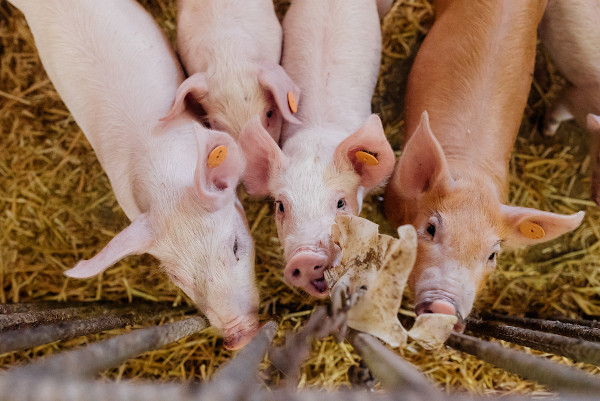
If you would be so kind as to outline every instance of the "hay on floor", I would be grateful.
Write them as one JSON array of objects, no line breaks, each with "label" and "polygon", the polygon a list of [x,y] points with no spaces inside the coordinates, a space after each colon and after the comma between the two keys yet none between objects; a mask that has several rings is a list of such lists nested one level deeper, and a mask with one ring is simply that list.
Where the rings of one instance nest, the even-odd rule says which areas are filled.
[{"label": "hay on floor", "polygon": [[[129,222],[115,200],[107,179],[90,146],[52,86],[38,58],[30,32],[21,14],[2,0],[0,8],[0,302],[116,300],[126,302],[145,300],[178,304],[190,302],[157,268],[157,261],[148,256],[128,257],[95,279],[68,280],[61,272],[97,252]],[[556,138],[543,138],[538,130],[548,107],[564,83],[540,47],[534,83],[511,164],[511,203],[563,213],[587,210],[581,228],[545,245],[501,254],[497,270],[475,307],[517,314],[533,312],[542,316],[561,315],[565,316],[600,315],[600,210],[589,199],[589,138],[575,123],[563,124]],[[373,102],[374,111],[381,114],[387,133],[396,150],[401,146],[403,95],[411,60],[432,20],[433,8],[426,0],[398,0],[383,24],[384,41],[381,74]],[[256,242],[257,272],[262,301],[260,313],[263,321],[274,315],[281,319],[279,336],[301,326],[316,302],[285,284],[281,275],[283,262],[269,201],[249,199],[242,194]],[[212,329],[130,361],[102,375],[111,379],[204,380],[232,356]],[[449,348],[433,353],[412,344],[400,353],[448,391],[547,394],[544,388]],[[346,371],[359,360],[349,344],[328,339],[313,344],[311,359],[303,367],[300,387],[321,386],[330,389],[348,385]],[[0,355],[0,369],[130,330],[124,329]],[[175,0],[145,0],[140,2],[151,11],[173,41],[175,34]],[[369,198],[362,215],[382,224],[383,231],[391,228],[383,221],[380,194]],[[288,2],[276,0],[278,13],[283,13]],[[597,367],[579,365],[591,373],[600,374]],[[410,316],[410,301],[406,301],[401,312]],[[275,374],[267,379],[275,386],[280,378]],[[569,364],[565,358],[551,358]]]}]

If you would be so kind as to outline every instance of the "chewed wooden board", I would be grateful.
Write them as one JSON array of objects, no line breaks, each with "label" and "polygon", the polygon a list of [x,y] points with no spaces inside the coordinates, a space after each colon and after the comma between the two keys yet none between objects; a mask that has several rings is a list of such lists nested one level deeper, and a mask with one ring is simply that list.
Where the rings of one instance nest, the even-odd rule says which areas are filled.
[{"label": "chewed wooden board", "polygon": [[337,217],[332,228],[332,238],[335,244],[341,248],[342,255],[339,265],[325,271],[325,277],[331,293],[336,286],[345,286],[356,300],[348,312],[347,324],[351,328],[374,335],[394,347],[405,347],[408,335],[426,349],[437,348],[445,342],[457,320],[456,316],[437,314],[425,314],[417,317],[414,327],[408,332],[404,329],[397,317],[405,286],[416,259],[417,237],[414,227],[410,225],[405,225],[398,228],[399,239],[387,235],[379,234],[377,224],[363,218],[345,215]]}]

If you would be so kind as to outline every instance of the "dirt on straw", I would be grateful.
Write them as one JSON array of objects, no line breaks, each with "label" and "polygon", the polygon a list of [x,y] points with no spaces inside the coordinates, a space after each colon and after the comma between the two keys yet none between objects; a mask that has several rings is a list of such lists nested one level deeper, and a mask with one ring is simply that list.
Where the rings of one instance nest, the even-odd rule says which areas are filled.
[{"label": "dirt on straw", "polygon": [[[33,39],[22,15],[4,0],[0,0],[0,302],[28,302],[44,300],[73,301],[115,300],[126,302],[145,300],[178,304],[191,302],[159,271],[157,261],[150,256],[128,257],[96,278],[81,280],[68,279],[61,273],[81,259],[94,255],[129,222],[116,201],[107,179],[90,146],[49,81],[36,52]],[[574,122],[563,124],[555,138],[543,138],[539,129],[549,106],[565,83],[540,46],[532,89],[511,163],[510,203],[561,213],[588,212],[581,227],[574,232],[537,247],[503,252],[499,265],[476,304],[476,309],[500,311],[518,315],[529,313],[575,317],[600,315],[600,211],[590,199],[590,173],[589,138]],[[388,136],[396,151],[400,149],[403,132],[402,110],[405,85],[411,62],[433,18],[433,7],[425,0],[398,0],[383,22],[383,54],[380,78],[373,101],[374,111],[381,115]],[[256,244],[256,267],[262,302],[260,311],[263,321],[274,315],[281,321],[279,335],[302,326],[316,301],[284,283],[282,276],[283,260],[275,229],[271,201],[250,199],[241,191]],[[210,328],[203,333],[142,356],[102,374],[110,379],[204,380],[233,356]],[[430,353],[411,343],[401,354],[447,391],[467,391],[479,393],[526,393],[532,395],[548,394],[545,388],[449,348]],[[360,359],[349,344],[327,339],[313,344],[311,357],[302,369],[301,387],[321,386],[329,390],[348,385],[347,369]],[[123,329],[0,355],[1,369],[131,330]],[[155,16],[172,41],[175,36],[175,0],[142,0],[142,4]],[[382,216],[381,193],[369,197],[362,215],[382,224],[383,232],[392,231]],[[400,313],[411,315],[411,304],[407,298]],[[280,16],[287,7],[286,1],[275,1]],[[577,364],[588,372],[599,375],[599,368]],[[280,379],[276,374],[267,381],[276,386]],[[570,365],[567,359],[546,355],[547,357]]]}]

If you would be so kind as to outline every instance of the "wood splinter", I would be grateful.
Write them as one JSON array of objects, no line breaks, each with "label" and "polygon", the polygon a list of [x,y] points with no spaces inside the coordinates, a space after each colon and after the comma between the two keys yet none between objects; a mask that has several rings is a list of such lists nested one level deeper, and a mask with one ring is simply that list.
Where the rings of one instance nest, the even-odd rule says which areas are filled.
[{"label": "wood splinter", "polygon": [[407,332],[403,327],[397,317],[406,283],[416,259],[417,239],[416,232],[413,226],[405,225],[398,228],[399,238],[379,234],[377,224],[358,216],[337,216],[332,229],[332,237],[335,244],[342,249],[341,263],[325,272],[325,278],[332,294],[336,286],[344,286],[351,295],[352,305],[347,316],[348,327],[374,335],[394,347],[405,347],[408,335],[425,349],[434,349],[442,345],[449,336],[457,320],[455,316],[436,314],[421,315],[417,319],[413,328]]}]

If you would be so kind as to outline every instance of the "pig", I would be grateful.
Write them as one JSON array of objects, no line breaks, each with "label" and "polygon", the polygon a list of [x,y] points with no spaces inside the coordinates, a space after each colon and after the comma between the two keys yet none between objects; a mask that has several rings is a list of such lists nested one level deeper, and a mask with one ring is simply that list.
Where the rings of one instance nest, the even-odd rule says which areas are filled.
[{"label": "pig", "polygon": [[[159,122],[159,117],[168,111],[184,75],[166,38],[151,16],[135,0],[46,0],[11,0],[24,14],[31,29],[43,64],[55,87],[91,144],[109,178],[118,202],[132,223],[112,239],[105,248],[91,259],[82,261],[65,273],[68,277],[81,278],[94,276],[128,255],[149,253],[158,258],[167,274],[198,306],[223,334],[226,348],[239,349],[249,341],[258,328],[258,296],[254,278],[254,249],[244,212],[235,192],[244,167],[243,155],[237,144],[227,133],[206,129],[186,111],[168,122]],[[214,149],[225,146],[227,154],[215,163]]]},{"label": "pig", "polygon": [[298,84],[303,95],[298,106],[298,118],[302,121],[301,125],[284,123],[280,148],[256,117],[245,126],[239,138],[239,143],[246,157],[247,167],[242,180],[249,194],[257,196],[270,196],[275,199],[275,218],[279,237],[287,263],[284,269],[284,277],[286,281],[313,296],[321,298],[328,296],[323,272],[338,262],[340,253],[331,240],[330,231],[336,215],[359,214],[364,195],[384,182],[391,173],[395,162],[393,151],[387,140],[379,117],[371,113],[371,99],[379,70],[381,38],[376,2],[372,0],[294,0],[283,21],[284,45],[282,65],[292,80]]},{"label": "pig", "polygon": [[185,99],[188,94],[196,100],[205,111],[207,121],[212,128],[225,131],[237,139],[246,123],[255,115],[259,114],[262,124],[277,143],[281,132],[282,118],[289,122],[299,123],[288,104],[288,93],[292,93],[295,100],[299,101],[300,91],[279,64],[282,44],[282,30],[275,13],[272,0],[178,0],[177,46],[180,57],[190,77],[182,84],[177,92],[176,99],[166,119],[172,118],[185,109]]},{"label": "pig", "polygon": [[585,216],[583,212],[563,215],[522,207],[507,205],[508,189],[508,165],[530,88],[536,51],[536,30],[546,4],[546,0],[535,0],[474,2],[469,0],[435,0],[436,19],[417,54],[407,85],[405,117],[406,135],[404,147],[386,191],[384,204],[387,217],[396,226],[409,223],[414,225],[418,234],[417,260],[409,278],[409,285],[415,297],[415,314],[440,313],[455,315],[459,318],[454,330],[464,330],[464,319],[470,312],[477,294],[495,268],[501,247],[531,245],[550,240],[576,228]]},{"label": "pig", "polygon": [[544,134],[550,136],[554,135],[561,122],[574,118],[580,126],[586,127],[592,135],[592,198],[600,206],[600,166],[598,162],[600,158],[600,132],[598,125],[600,109],[600,4],[597,0],[550,0],[538,30],[542,42],[556,65],[569,82],[556,101],[546,118]]}]

